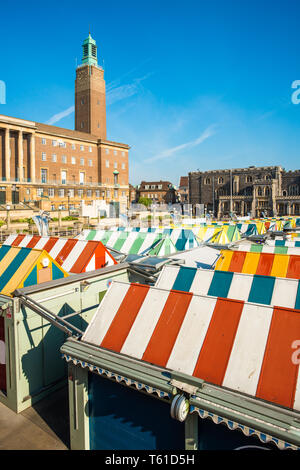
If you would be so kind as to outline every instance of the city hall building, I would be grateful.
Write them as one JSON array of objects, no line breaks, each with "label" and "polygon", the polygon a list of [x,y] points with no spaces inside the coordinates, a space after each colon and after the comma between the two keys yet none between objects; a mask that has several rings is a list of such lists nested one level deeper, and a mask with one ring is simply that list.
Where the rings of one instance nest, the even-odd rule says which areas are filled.
[{"label": "city hall building", "polygon": [[106,129],[106,110],[104,70],[98,65],[96,41],[90,35],[83,43],[83,52],[82,63],[76,68],[75,93],[75,131],[41,123],[0,115],[0,204],[37,203],[40,207],[48,210],[62,208],[68,209],[77,208],[83,199],[86,204],[98,199],[114,204],[116,208],[123,210],[127,208],[129,197],[128,166],[129,145],[107,140]]},{"label": "city hall building", "polygon": [[232,212],[239,216],[247,216],[249,213],[251,217],[267,216],[300,215],[300,170],[291,171],[287,171],[280,166],[258,167],[253,166],[246,168],[218,170],[199,172],[189,172],[189,201],[194,207],[198,204],[203,204],[206,212],[211,212],[219,218],[227,216]]}]

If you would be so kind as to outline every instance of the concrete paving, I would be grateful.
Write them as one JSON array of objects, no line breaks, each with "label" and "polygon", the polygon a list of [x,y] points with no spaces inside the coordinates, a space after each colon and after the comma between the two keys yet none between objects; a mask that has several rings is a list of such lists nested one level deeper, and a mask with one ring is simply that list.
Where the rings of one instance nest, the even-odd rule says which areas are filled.
[{"label": "concrete paving", "polygon": [[17,414],[1,403],[0,404],[0,450],[69,450],[69,428],[68,405],[68,396],[67,387],[64,387],[21,413]]}]

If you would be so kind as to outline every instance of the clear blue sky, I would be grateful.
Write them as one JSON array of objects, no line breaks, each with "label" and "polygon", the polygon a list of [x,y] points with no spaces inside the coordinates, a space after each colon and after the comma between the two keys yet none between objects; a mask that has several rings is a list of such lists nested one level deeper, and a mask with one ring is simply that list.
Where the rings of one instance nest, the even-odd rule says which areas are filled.
[{"label": "clear blue sky", "polygon": [[292,82],[300,79],[300,0],[173,0],[71,1],[38,2],[30,1],[2,2],[0,22],[1,56],[0,79],[6,82],[6,104],[0,104],[0,113],[74,129],[74,86],[76,61],[80,63],[82,51],[81,43],[87,37],[90,24],[92,37],[97,41],[99,62],[104,64],[107,89],[107,117],[108,139],[130,144],[130,181],[136,185],[143,179],[167,179],[178,185],[180,175],[186,175],[188,171],[279,164],[288,169],[300,168],[300,106],[292,103]]}]

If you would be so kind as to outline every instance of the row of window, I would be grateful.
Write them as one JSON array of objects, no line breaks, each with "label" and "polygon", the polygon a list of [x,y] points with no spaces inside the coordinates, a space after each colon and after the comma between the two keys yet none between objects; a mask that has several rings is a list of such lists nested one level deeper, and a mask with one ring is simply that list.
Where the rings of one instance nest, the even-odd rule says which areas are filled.
[{"label": "row of window", "polygon": [[[81,198],[84,196],[84,190],[80,189],[76,190],[72,189],[67,190],[60,188],[56,190],[53,188],[49,188],[46,190],[43,188],[37,188],[37,196],[39,197],[47,195],[49,197],[54,197],[56,192],[57,192],[58,197],[65,197],[74,198],[76,195]],[[86,197],[93,197],[93,196],[97,198],[101,197],[105,198],[111,198],[111,190],[102,191],[98,190],[93,191],[89,188],[86,192]],[[118,190],[116,188],[113,192],[114,198],[118,198],[119,194]],[[126,190],[121,192],[122,197],[126,197]],[[30,195],[30,189],[27,189],[27,194]]]},{"label": "row of window", "polygon": [[[66,148],[67,145],[66,142],[62,141],[52,140],[52,146],[58,146],[64,148]],[[46,145],[47,141],[46,137],[41,139],[42,145]],[[85,149],[84,145],[80,144],[79,147],[81,151],[84,151]],[[76,148],[76,144],[72,143],[71,146],[72,150],[75,150]],[[109,155],[110,151],[108,148],[105,148],[105,153]],[[113,154],[117,156],[118,152],[117,150],[113,150]],[[92,147],[90,146],[88,146],[88,151],[91,152],[92,152]],[[121,151],[121,155],[124,156],[125,156],[125,151]]]},{"label": "row of window", "polygon": [[[248,183],[252,183],[253,181],[253,180],[252,176],[248,175],[246,176],[245,177],[245,182]],[[204,183],[205,185],[209,185],[212,183],[212,179],[209,177],[208,177],[204,179]],[[217,179],[217,183],[220,184],[224,184],[224,178],[222,177],[218,177]],[[272,176],[270,175],[265,175],[265,180],[271,180],[272,178]]]},{"label": "row of window", "polygon": [[[52,140],[52,146],[58,146],[64,148],[66,148],[66,142],[62,141]],[[41,139],[42,145],[46,145],[47,141],[46,138],[43,138]],[[73,150],[77,149],[76,148],[76,145],[73,143],[72,145],[71,143],[72,149]],[[79,147],[81,151],[84,151],[84,145],[80,145]],[[88,147],[89,152],[92,152],[92,148],[93,147],[89,146]]]},{"label": "row of window", "polygon": [[[109,160],[106,160],[106,168],[109,168],[110,167],[110,163]],[[121,167],[124,171],[126,167],[125,163],[124,162],[123,164],[122,162]],[[118,167],[118,166],[117,162],[114,162],[114,168],[117,169]]]},{"label": "row of window", "polygon": [[161,184],[159,185],[145,185],[144,189],[146,190],[151,189],[162,189],[162,185]]},{"label": "row of window", "polygon": [[[61,162],[66,164],[67,162],[67,157],[66,155],[62,155],[61,158]],[[51,157],[51,161],[53,162],[57,162],[57,156],[56,154],[52,154]],[[42,155],[42,161],[47,161],[47,157],[46,153],[43,152]],[[76,157],[72,156],[71,159],[71,164],[76,164]],[[85,160],[84,158],[80,158],[80,164],[81,166],[85,165]],[[91,159],[88,159],[88,166],[91,167],[93,166],[93,163]]]}]

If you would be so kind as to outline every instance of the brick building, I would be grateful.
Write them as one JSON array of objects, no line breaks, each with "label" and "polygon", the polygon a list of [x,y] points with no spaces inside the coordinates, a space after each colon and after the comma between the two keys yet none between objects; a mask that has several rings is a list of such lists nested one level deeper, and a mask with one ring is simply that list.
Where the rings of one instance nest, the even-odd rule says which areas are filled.
[{"label": "brick building", "polygon": [[152,199],[153,202],[165,204],[177,202],[177,194],[174,186],[171,182],[167,181],[155,181],[150,182],[142,181],[137,190],[137,201],[141,197]]},{"label": "brick building", "polygon": [[219,218],[229,215],[232,212],[240,216],[245,216],[249,214],[253,217],[258,217],[262,215],[269,216],[294,215],[300,215],[300,170],[292,171],[286,171],[281,166],[259,167],[252,166],[247,168],[206,171],[204,172],[190,172],[188,177],[189,179],[189,202],[194,206],[197,204],[203,204],[207,212],[212,212]]},{"label": "brick building", "polygon": [[87,202],[100,199],[113,204],[123,210],[127,207],[129,196],[128,169],[129,161],[129,145],[107,140],[106,135],[106,115],[104,69],[98,65],[96,43],[90,36],[84,41],[82,63],[76,68],[75,93],[75,131],[41,123],[0,115],[0,204],[24,202],[36,202],[48,209],[67,208],[77,208],[81,200]]},{"label": "brick building", "polygon": [[181,176],[180,179],[179,187],[178,188],[178,192],[179,198],[181,203],[188,203],[189,201],[189,180],[188,176]]}]

